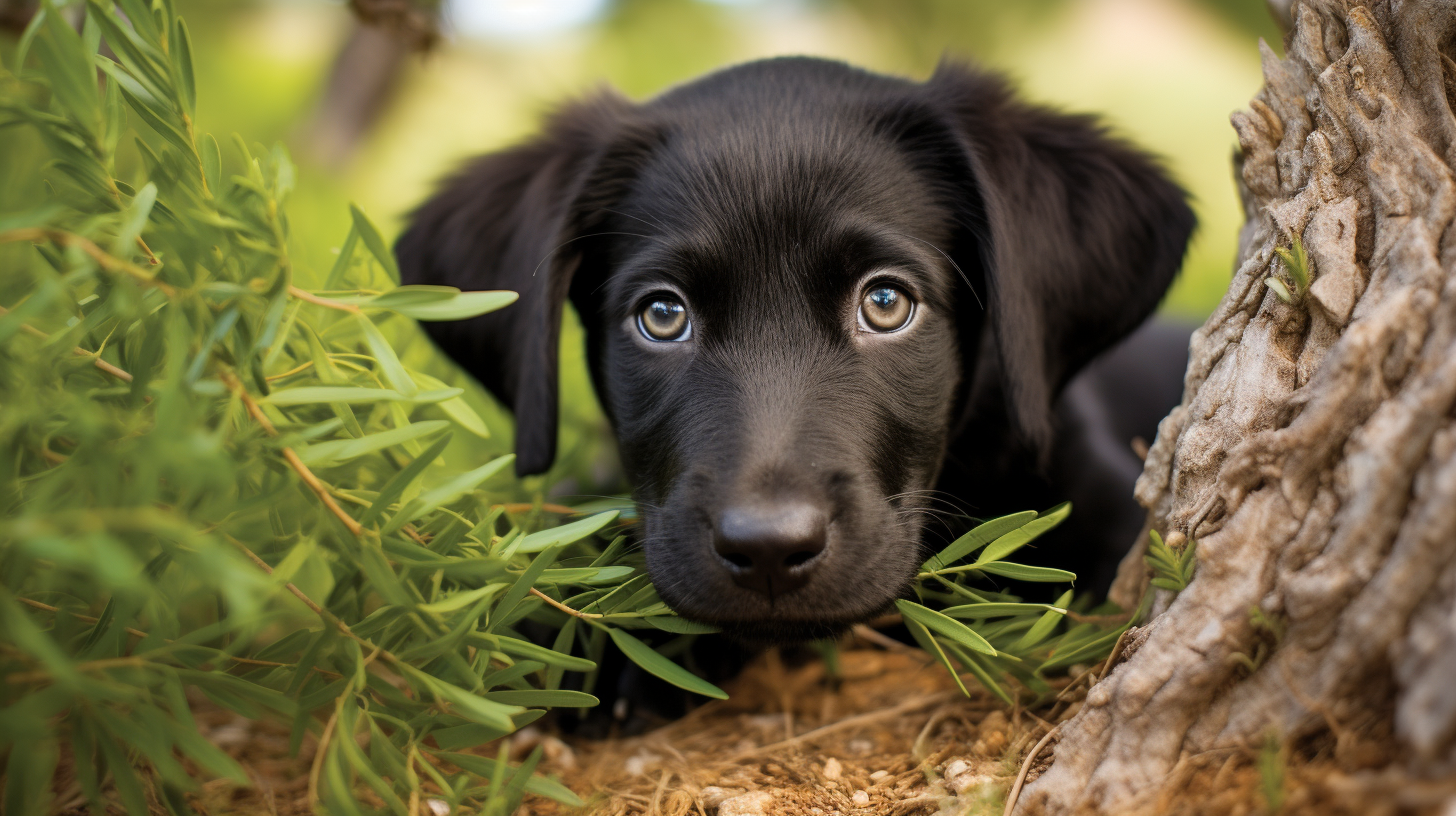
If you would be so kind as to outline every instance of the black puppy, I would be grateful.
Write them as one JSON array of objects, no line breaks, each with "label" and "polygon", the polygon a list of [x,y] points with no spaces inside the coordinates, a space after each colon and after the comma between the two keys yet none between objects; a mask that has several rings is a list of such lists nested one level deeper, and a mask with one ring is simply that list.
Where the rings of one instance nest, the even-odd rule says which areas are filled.
[{"label": "black puppy", "polygon": [[674,610],[754,640],[817,638],[876,614],[902,593],[924,556],[922,538],[934,490],[945,491],[984,516],[1075,501],[1054,560],[1103,584],[1143,518],[1129,495],[1139,465],[1127,445],[1135,431],[1150,439],[1157,420],[1178,400],[1187,335],[1153,336],[1124,353],[1148,372],[1118,386],[1126,364],[1062,393],[1075,374],[1145,321],[1178,270],[1194,220],[1183,193],[1144,154],[1105,135],[1093,121],[1020,104],[998,78],[948,64],[922,85],[818,59],[788,57],[719,71],[639,106],[609,93],[561,108],[538,138],[471,162],[418,210],[396,248],[405,282],[518,291],[520,302],[492,316],[428,326],[439,345],[516,412],[518,473],[541,473],[553,462],[557,430],[557,357],[562,311],[569,296],[586,326],[590,367],[641,509],[641,537],[653,583]]}]

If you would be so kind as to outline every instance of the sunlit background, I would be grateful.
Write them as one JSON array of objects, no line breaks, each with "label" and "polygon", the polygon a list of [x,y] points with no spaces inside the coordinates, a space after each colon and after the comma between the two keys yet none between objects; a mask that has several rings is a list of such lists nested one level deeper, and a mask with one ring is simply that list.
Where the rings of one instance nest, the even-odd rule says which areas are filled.
[{"label": "sunlit background", "polygon": [[[334,0],[176,0],[191,26],[197,65],[200,130],[266,144],[283,141],[299,164],[298,190],[290,207],[294,256],[301,269],[326,270],[348,227],[348,201],[358,202],[391,236],[435,180],[467,156],[505,146],[529,134],[551,104],[605,83],[639,100],[721,66],[774,55],[807,54],[839,59],[882,72],[924,79],[941,58],[972,60],[1007,72],[1030,100],[1070,110],[1101,113],[1116,132],[1158,153],[1194,197],[1201,225],[1179,281],[1165,302],[1165,311],[1190,318],[1206,316],[1228,285],[1240,215],[1232,179],[1230,111],[1245,106],[1260,84],[1259,37],[1278,47],[1278,34],[1260,0],[439,0],[417,0],[412,6],[441,36],[423,53],[380,29],[361,25],[345,3]],[[28,137],[9,129],[0,140],[0,214],[29,206],[39,188],[35,166],[24,161]],[[576,440],[600,436],[601,425],[573,344],[565,343],[564,416]],[[389,3],[354,0],[365,12]],[[0,0],[0,8],[25,6],[24,0]],[[0,38],[0,52],[13,45],[13,34]],[[509,422],[499,411],[488,407],[498,425]],[[572,468],[580,484],[585,459]]]}]

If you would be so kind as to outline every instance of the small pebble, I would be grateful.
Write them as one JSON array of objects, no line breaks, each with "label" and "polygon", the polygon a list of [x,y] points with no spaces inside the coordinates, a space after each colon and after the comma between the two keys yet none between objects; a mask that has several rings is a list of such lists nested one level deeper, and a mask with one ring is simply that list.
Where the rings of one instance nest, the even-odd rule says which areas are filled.
[{"label": "small pebble", "polygon": [[451,811],[448,803],[442,799],[436,798],[430,798],[426,800],[427,806],[433,816],[449,816]]},{"label": "small pebble", "polygon": [[999,732],[1003,733],[1009,728],[1009,721],[1003,712],[996,710],[986,715],[981,721],[978,726],[978,736],[982,738],[987,738],[990,734]]},{"label": "small pebble", "polygon": [[889,772],[886,770],[880,770],[870,774],[870,779],[877,782],[889,776]]},{"label": "small pebble", "polygon": [[836,780],[840,778],[842,774],[842,764],[836,759],[831,757],[824,763],[823,776],[827,779],[832,780]]},{"label": "small pebble", "polygon": [[861,808],[868,807],[870,803],[870,799],[868,793],[863,790],[856,790],[851,798],[852,803],[857,807]]},{"label": "small pebble", "polygon": [[773,795],[766,791],[754,791],[723,800],[718,807],[718,816],[766,816],[768,807],[773,803]]},{"label": "small pebble", "polygon": [[724,788],[716,786],[709,786],[702,789],[700,793],[700,800],[703,807],[706,811],[716,810],[725,800],[742,794],[744,790],[736,788]]},{"label": "small pebble", "polygon": [[655,754],[645,751],[641,751],[625,760],[624,770],[630,775],[641,775],[645,773],[649,765],[655,764],[660,762],[662,758]]}]

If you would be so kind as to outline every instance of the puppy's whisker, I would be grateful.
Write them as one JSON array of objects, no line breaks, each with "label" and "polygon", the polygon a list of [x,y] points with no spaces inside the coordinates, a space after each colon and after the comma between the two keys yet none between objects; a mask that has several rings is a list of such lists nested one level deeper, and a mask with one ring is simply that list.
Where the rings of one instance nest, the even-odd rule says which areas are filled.
[{"label": "puppy's whisker", "polygon": [[622,235],[641,238],[649,241],[660,242],[660,239],[653,236],[627,232],[610,231],[592,233],[576,236],[554,247],[543,257],[533,269],[530,277],[534,278],[540,268],[558,252],[571,243],[588,238],[607,236]]},{"label": "puppy's whisker", "polygon": [[985,307],[978,293],[966,274],[951,256],[933,244],[917,237],[897,232],[891,232],[895,235],[924,244],[934,250],[947,260],[970,290],[979,307],[984,311]]}]

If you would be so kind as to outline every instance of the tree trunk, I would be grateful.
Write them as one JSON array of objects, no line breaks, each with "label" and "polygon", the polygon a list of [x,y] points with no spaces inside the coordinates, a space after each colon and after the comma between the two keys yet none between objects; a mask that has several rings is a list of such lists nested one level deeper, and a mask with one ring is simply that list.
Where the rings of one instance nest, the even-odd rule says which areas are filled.
[{"label": "tree trunk", "polygon": [[[1017,814],[1148,811],[1201,760],[1260,745],[1272,731],[1287,741],[1334,737],[1334,758],[1372,765],[1351,755],[1376,744],[1380,762],[1405,779],[1456,775],[1456,367],[1456,118],[1456,6],[1436,0],[1305,0],[1294,4],[1285,60],[1263,47],[1266,88],[1233,121],[1242,149],[1241,186],[1247,212],[1236,273],[1226,298],[1193,339],[1183,402],[1163,422],[1136,491],[1154,527],[1173,543],[1195,542],[1198,573],[1179,595],[1159,590],[1164,610],[1130,640],[1135,649],[1091,690],[1080,714],[1063,726],[1052,764],[1019,798]],[[1115,593],[1135,599],[1147,578],[1139,552],[1125,562]],[[1296,268],[1300,245],[1308,252],[1306,284]]]}]

